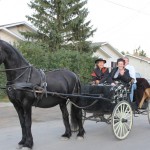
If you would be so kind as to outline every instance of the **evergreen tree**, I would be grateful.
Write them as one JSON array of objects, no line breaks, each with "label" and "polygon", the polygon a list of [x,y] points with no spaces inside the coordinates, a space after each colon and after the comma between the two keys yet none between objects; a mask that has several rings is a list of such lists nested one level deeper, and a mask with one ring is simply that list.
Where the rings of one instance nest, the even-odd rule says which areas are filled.
[{"label": "evergreen tree", "polygon": [[139,53],[139,57],[140,56],[146,57],[146,52],[143,50],[142,49]]},{"label": "evergreen tree", "polygon": [[147,55],[145,51],[140,49],[142,48],[139,46],[138,48],[134,50],[134,55],[146,57]]},{"label": "evergreen tree", "polygon": [[50,50],[54,51],[63,48],[65,48],[83,51],[88,51],[90,48],[88,38],[93,35],[93,33],[97,30],[93,29],[90,25],[91,22],[89,21],[86,22],[85,20],[88,14],[88,10],[84,7],[87,2],[87,0],[32,0],[29,5],[30,8],[33,9],[34,13],[30,16],[26,16],[29,21],[37,28],[37,32],[33,33],[29,32],[22,33],[26,38],[36,40],[40,42],[44,45],[47,44],[50,49]]},{"label": "evergreen tree", "polygon": [[121,54],[125,55],[126,53],[123,51],[121,51]]}]

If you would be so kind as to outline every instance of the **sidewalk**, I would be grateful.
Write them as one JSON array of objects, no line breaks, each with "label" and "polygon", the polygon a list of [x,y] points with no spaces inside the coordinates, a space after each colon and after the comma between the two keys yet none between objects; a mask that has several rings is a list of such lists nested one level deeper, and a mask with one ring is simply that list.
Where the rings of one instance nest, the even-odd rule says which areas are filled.
[{"label": "sidewalk", "polygon": [[14,105],[10,102],[0,102],[0,108],[3,107],[9,107]]}]

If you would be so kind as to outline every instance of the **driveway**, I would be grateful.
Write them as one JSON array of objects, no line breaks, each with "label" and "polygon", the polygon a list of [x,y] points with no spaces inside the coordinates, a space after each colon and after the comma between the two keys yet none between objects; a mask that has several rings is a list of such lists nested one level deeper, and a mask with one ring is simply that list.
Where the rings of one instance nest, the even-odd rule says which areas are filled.
[{"label": "driveway", "polygon": [[[145,150],[149,150],[150,144],[150,126],[147,119],[147,115],[139,115],[138,117],[134,117],[134,122],[132,130],[128,137],[124,140],[118,140],[115,138],[111,129],[111,125],[104,123],[98,123],[90,121],[86,121],[84,125],[86,131],[85,140],[76,140],[76,133],[74,133],[70,140],[66,141],[62,141],[60,137],[64,132],[64,127],[63,123],[61,119],[61,114],[58,107],[54,107],[49,109],[33,108],[33,118],[32,131],[34,139],[34,145],[33,150],[78,150],[101,150],[99,149],[108,150],[132,150],[134,149],[139,150],[143,149]],[[19,124],[17,115],[12,105],[10,104],[5,105],[0,103],[0,150],[17,150],[15,148],[21,137],[21,132]]]}]

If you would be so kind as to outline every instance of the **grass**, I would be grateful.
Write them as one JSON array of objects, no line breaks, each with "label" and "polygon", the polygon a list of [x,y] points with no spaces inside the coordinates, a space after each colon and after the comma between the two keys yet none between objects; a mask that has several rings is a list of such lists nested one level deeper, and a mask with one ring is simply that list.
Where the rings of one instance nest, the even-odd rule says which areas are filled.
[{"label": "grass", "polygon": [[6,90],[4,90],[0,89],[0,102],[9,102],[8,96],[7,95]]},{"label": "grass", "polygon": [[0,100],[0,102],[9,102],[9,100],[7,96],[3,96],[3,98],[1,95]]}]

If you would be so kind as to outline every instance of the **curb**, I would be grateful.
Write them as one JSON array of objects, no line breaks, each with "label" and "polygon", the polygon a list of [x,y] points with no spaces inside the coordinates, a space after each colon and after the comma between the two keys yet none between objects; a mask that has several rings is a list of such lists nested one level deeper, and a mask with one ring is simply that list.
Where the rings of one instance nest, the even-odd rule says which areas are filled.
[{"label": "curb", "polygon": [[10,107],[14,105],[10,102],[0,102],[0,108],[3,107]]}]

